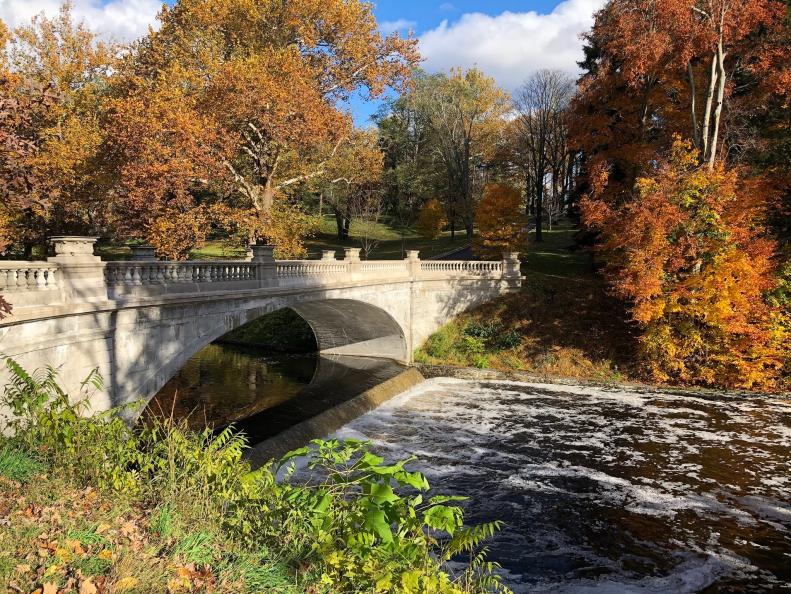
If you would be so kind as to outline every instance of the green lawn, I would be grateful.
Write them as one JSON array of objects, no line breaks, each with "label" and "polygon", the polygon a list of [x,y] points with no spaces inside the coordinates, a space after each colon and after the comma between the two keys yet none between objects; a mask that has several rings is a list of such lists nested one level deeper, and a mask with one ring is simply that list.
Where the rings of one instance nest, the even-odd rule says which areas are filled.
[{"label": "green lawn", "polygon": [[[425,259],[442,254],[457,248],[462,248],[468,243],[463,232],[457,233],[455,241],[451,241],[449,231],[437,240],[428,240],[422,237],[411,227],[402,231],[394,226],[382,222],[371,224],[367,227],[368,234],[375,243],[371,253],[371,259],[402,259],[406,250],[419,250],[421,258]],[[311,260],[320,257],[322,250],[336,250],[338,258],[343,258],[343,248],[361,248],[361,236],[366,229],[360,223],[353,222],[350,229],[350,239],[346,242],[337,240],[335,221],[331,216],[325,216],[321,219],[319,232],[314,237],[307,240],[306,244]],[[192,252],[191,259],[231,259],[244,257],[246,250],[225,240],[214,239]],[[110,244],[98,245],[97,252],[106,260],[124,260],[130,258],[131,253],[128,245]]]},{"label": "green lawn", "polygon": [[531,234],[531,243],[522,255],[522,269],[526,274],[535,273],[566,278],[575,278],[592,274],[590,255],[574,243],[574,236],[578,229],[570,221],[563,219],[550,230],[543,229],[543,243],[534,243],[534,234]]}]

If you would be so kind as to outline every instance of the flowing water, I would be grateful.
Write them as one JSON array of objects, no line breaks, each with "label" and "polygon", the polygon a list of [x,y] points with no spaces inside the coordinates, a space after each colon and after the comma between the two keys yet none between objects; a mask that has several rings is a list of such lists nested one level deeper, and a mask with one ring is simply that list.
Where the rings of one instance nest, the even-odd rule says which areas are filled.
[{"label": "flowing water", "polygon": [[791,592],[791,400],[780,398],[705,397],[573,386],[433,379],[404,394],[375,411],[347,425],[337,436],[371,439],[379,453],[392,460],[415,454],[437,493],[468,495],[467,519],[473,523],[501,519],[508,525],[491,543],[490,558],[502,564],[509,584],[518,592]]},{"label": "flowing water", "polygon": [[[467,495],[467,519],[474,523],[500,519],[507,525],[490,544],[490,558],[502,564],[508,584],[518,592],[630,593],[701,592],[791,592],[791,399],[779,397],[712,397],[573,386],[431,379],[345,427],[337,436],[370,438],[378,452],[392,460],[418,455],[417,468],[426,473],[436,493]],[[391,362],[356,358],[328,358],[311,355],[264,355],[254,349],[213,345],[193,358],[150,404],[149,410],[189,417],[193,426],[236,424],[256,444],[399,373],[403,368]]]}]

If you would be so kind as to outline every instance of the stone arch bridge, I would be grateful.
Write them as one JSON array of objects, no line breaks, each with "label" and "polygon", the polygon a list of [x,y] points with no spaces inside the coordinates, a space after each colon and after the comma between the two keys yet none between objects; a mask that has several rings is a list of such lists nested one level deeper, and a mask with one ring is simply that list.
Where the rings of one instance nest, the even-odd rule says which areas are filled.
[{"label": "stone arch bridge", "polygon": [[256,246],[247,261],[204,261],[170,262],[154,260],[151,251],[139,250],[135,260],[127,262],[103,262],[93,254],[94,238],[62,237],[51,240],[56,255],[45,262],[0,262],[0,291],[13,306],[13,314],[0,322],[0,354],[12,357],[30,371],[48,364],[60,368],[64,385],[75,394],[80,380],[96,367],[105,378],[105,390],[92,399],[95,412],[153,396],[195,353],[228,332],[263,315],[290,306],[311,325],[322,353],[388,358],[409,364],[414,351],[432,332],[458,314],[522,286],[517,254],[504,254],[503,261],[421,261],[415,251],[402,261],[360,261],[359,249],[346,249],[344,260],[336,260],[334,252],[324,252],[322,260],[274,261],[271,246]]}]

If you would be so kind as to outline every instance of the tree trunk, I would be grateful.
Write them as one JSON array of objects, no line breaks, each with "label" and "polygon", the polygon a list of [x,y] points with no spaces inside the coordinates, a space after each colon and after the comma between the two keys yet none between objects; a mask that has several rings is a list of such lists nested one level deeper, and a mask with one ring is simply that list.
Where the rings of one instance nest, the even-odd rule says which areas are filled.
[{"label": "tree trunk", "polygon": [[275,190],[270,177],[267,181],[261,194],[261,210],[263,213],[267,213],[271,212],[274,202]]},{"label": "tree trunk", "polygon": [[723,107],[726,78],[724,64],[724,54],[721,40],[719,41],[717,53],[717,67],[718,79],[717,100],[714,115],[713,131],[710,143],[708,163],[709,169],[713,168],[716,159],[721,116]]},{"label": "tree trunk", "polygon": [[342,214],[339,210],[335,209],[334,214],[336,223],[337,235],[337,240],[343,241],[344,237],[344,218]]},{"label": "tree trunk", "polygon": [[535,239],[538,244],[543,241],[542,235],[543,203],[543,179],[541,179],[536,181],[535,206]]}]

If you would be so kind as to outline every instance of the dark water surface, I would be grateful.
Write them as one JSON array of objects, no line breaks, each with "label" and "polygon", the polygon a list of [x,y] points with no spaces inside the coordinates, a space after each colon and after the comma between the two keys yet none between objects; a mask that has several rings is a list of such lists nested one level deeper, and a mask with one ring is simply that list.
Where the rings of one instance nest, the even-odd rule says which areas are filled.
[{"label": "dark water surface", "polygon": [[180,419],[187,418],[191,427],[198,429],[208,426],[219,429],[232,424],[247,435],[250,443],[254,445],[274,436],[304,420],[317,415],[393,377],[405,368],[389,360],[362,357],[280,354],[267,353],[258,348],[213,343],[190,359],[181,371],[168,382],[149,404],[147,412],[159,416],[173,416]]},{"label": "dark water surface", "polygon": [[504,566],[510,584],[517,592],[708,592],[791,592],[791,400],[780,398],[712,398],[571,386],[436,379],[426,382],[346,427],[336,435],[372,439],[378,452],[391,460],[416,454],[434,489],[441,493],[469,495],[466,509],[471,523],[502,519],[508,526],[492,541],[490,557]]}]

